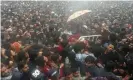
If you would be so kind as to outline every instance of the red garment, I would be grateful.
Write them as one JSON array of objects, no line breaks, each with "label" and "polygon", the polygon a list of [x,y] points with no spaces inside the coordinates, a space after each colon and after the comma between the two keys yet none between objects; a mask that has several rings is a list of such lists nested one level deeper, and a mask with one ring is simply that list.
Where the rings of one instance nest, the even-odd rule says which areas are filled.
[{"label": "red garment", "polygon": [[[41,69],[43,73],[44,72],[49,78],[49,74],[48,73],[51,68],[50,67],[46,65],[45,67]],[[63,67],[59,69],[59,79],[64,76],[63,69],[65,67]]]},{"label": "red garment", "polygon": [[74,39],[79,39],[80,35],[81,34],[76,34],[69,36],[69,40],[68,38],[69,42],[72,42],[76,40]]},{"label": "red garment", "polygon": [[64,48],[60,45],[57,47],[58,52],[62,52]]},{"label": "red garment", "polygon": [[128,24],[128,28],[131,29],[132,27],[132,25],[130,24]]},{"label": "red garment", "polygon": [[43,69],[43,72],[46,73],[50,70],[50,67],[49,66],[45,66]]},{"label": "red garment", "polygon": [[59,78],[60,80],[63,76],[64,78],[64,73],[63,68],[65,67],[63,67],[59,69]]},{"label": "red garment", "polygon": [[21,45],[19,42],[14,42],[13,44],[12,42],[12,46],[18,54],[19,51],[20,53]]},{"label": "red garment", "polygon": [[83,42],[85,45],[85,49],[87,52],[88,48],[89,45],[87,40],[84,40]]}]

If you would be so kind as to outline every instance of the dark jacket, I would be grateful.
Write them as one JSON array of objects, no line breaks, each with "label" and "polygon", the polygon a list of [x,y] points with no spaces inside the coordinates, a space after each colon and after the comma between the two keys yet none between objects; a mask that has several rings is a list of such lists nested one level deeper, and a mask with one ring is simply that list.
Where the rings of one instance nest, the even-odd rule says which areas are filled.
[{"label": "dark jacket", "polygon": [[104,76],[105,72],[106,71],[102,68],[98,68],[97,66],[90,66],[92,67],[88,67],[87,66],[86,71],[90,73],[92,77],[100,77]]},{"label": "dark jacket", "polygon": [[30,77],[28,73],[22,73],[18,71],[14,73],[11,79],[12,80],[30,80]]},{"label": "dark jacket", "polygon": [[119,55],[120,54],[115,51],[110,51],[112,52],[109,52],[105,54],[104,53],[101,57],[100,55],[100,58],[104,64],[108,62],[106,61],[111,61],[115,62],[116,61],[120,61]]}]

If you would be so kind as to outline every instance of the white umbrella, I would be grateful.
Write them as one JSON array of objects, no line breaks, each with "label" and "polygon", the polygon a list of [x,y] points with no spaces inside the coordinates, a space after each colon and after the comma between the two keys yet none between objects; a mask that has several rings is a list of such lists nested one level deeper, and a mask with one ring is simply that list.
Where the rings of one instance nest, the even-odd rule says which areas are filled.
[{"label": "white umbrella", "polygon": [[78,11],[74,13],[68,18],[67,22],[68,22],[84,14],[91,12],[91,10],[80,10],[82,11]]}]

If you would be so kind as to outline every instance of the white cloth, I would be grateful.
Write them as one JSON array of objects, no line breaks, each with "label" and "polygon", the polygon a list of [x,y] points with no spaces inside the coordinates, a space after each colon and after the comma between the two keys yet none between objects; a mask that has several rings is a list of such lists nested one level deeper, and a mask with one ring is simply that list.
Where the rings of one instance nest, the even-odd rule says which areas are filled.
[{"label": "white cloth", "polygon": [[83,62],[84,62],[84,61],[87,56],[91,56],[95,58],[96,59],[97,59],[94,55],[93,53],[86,54],[82,53],[84,54],[79,53],[77,54],[76,55],[76,60]]}]

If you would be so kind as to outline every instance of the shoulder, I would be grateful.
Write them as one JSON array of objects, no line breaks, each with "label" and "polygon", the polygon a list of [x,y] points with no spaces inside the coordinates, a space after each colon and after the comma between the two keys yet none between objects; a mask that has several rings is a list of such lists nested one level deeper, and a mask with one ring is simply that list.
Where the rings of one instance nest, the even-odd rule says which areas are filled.
[{"label": "shoulder", "polygon": [[10,76],[6,77],[4,77],[2,78],[1,76],[1,80],[11,80],[12,76],[11,74]]},{"label": "shoulder", "polygon": [[15,72],[14,72],[12,77],[11,80],[20,80],[20,79],[22,75],[23,74],[18,71],[17,71]]}]

